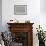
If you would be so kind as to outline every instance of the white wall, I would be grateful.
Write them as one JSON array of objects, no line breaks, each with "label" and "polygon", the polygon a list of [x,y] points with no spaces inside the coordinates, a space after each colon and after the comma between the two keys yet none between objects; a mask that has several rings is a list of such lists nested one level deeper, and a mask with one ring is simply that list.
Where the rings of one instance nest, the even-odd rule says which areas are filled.
[{"label": "white wall", "polygon": [[43,28],[44,31],[46,31],[46,20],[45,22],[46,18],[46,0],[40,0],[40,23]]},{"label": "white wall", "polygon": [[[34,46],[38,46],[38,40],[36,36],[36,26],[37,28],[40,23],[42,27],[43,25],[43,29],[44,27],[46,30],[45,26],[46,28],[46,21],[45,23],[46,17],[46,15],[42,14],[40,14],[41,10],[40,12],[40,0],[2,0],[2,19],[3,31],[7,31],[8,25],[7,27],[7,22],[11,19],[16,19],[20,21],[18,22],[25,22],[25,20],[30,20],[31,23],[34,23],[33,28],[33,37],[34,35],[33,40],[33,44]],[[27,15],[14,15],[14,5],[17,5],[15,4],[20,5],[27,5]],[[36,39],[37,39],[37,40],[36,41]]]},{"label": "white wall", "polygon": [[[40,8],[40,0],[39,1],[37,0],[33,1],[35,0],[18,0],[20,1],[16,0],[3,0],[2,3],[2,18],[3,26],[5,26],[7,22],[8,20],[12,19],[16,19],[20,21],[20,22],[24,22],[27,18],[28,19],[32,22],[36,22],[37,23],[38,22],[39,24],[39,20]],[[14,15],[14,5],[17,4],[21,4],[21,5],[25,4],[26,5],[27,3],[27,15]],[[3,28],[7,29],[5,27]],[[26,18],[26,19],[25,20],[25,18]],[[37,20],[38,20],[38,21],[37,22]]]}]

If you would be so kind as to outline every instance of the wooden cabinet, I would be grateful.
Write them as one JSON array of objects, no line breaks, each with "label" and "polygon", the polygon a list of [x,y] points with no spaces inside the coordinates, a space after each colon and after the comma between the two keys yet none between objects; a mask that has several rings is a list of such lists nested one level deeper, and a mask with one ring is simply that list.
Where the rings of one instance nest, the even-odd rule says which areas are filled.
[{"label": "wooden cabinet", "polygon": [[9,31],[11,31],[13,39],[13,41],[20,43],[24,43],[23,44],[22,46],[33,46],[33,30],[31,29],[33,29],[32,25],[34,24],[32,23],[6,23],[9,25],[8,29],[9,27]]}]

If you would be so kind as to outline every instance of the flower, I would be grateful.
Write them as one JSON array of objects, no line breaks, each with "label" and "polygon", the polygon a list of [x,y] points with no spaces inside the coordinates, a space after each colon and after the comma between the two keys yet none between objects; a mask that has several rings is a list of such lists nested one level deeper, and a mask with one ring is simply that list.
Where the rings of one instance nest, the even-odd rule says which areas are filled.
[{"label": "flower", "polygon": [[42,27],[41,28],[39,24],[39,28],[35,28],[37,29],[37,32],[36,37],[38,34],[38,40],[42,40],[45,41],[45,37]]}]

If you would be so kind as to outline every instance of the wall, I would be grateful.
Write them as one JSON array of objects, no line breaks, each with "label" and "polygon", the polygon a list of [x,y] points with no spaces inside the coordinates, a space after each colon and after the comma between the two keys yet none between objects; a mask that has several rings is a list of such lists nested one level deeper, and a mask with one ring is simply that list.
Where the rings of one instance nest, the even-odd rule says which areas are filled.
[{"label": "wall", "polygon": [[[31,23],[34,23],[33,28],[33,44],[34,46],[38,46],[38,40],[36,36],[36,26],[37,28],[40,23],[41,25],[45,30],[46,28],[45,29],[46,25],[46,21],[45,23],[46,16],[45,15],[41,13],[40,4],[40,0],[2,0],[2,21],[3,29],[1,30],[6,31],[8,30],[8,27],[7,22],[11,19],[16,19],[20,21],[18,22],[25,22],[25,20],[30,20]],[[27,3],[27,15],[14,15],[14,5],[17,5],[15,4],[20,5],[26,5]],[[44,15],[44,16],[43,17],[43,15]]]},{"label": "wall", "polygon": [[[38,22],[39,24],[39,20],[40,8],[40,0],[39,1],[37,0],[33,1],[35,0],[18,0],[20,1],[16,0],[3,0],[2,3],[2,22],[4,27],[8,21],[11,19],[15,19],[20,20],[18,21],[23,22],[27,19],[28,19],[32,22],[37,23]],[[27,15],[14,15],[14,6],[15,4],[19,4],[24,5],[22,4],[27,4]],[[3,28],[6,29],[5,27]],[[21,3],[18,3],[19,2]],[[18,19],[18,18],[19,18],[20,19]],[[26,18],[26,19],[25,20],[25,18]],[[38,20],[38,21],[37,22],[37,20]]]},{"label": "wall", "polygon": [[46,31],[46,20],[45,22],[46,18],[46,0],[40,0],[40,23],[43,28],[44,31]]},{"label": "wall", "polygon": [[3,31],[1,30],[2,28],[2,0],[0,0],[0,31]]},{"label": "wall", "polygon": [[41,12],[45,14],[46,12],[46,0],[40,0],[40,6]]}]

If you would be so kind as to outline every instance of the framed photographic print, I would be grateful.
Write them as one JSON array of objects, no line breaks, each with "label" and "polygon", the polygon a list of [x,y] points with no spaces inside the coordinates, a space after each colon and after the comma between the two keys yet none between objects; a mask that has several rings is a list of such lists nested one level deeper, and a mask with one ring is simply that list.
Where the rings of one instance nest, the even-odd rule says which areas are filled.
[{"label": "framed photographic print", "polygon": [[14,15],[27,15],[27,5],[14,5]]}]

